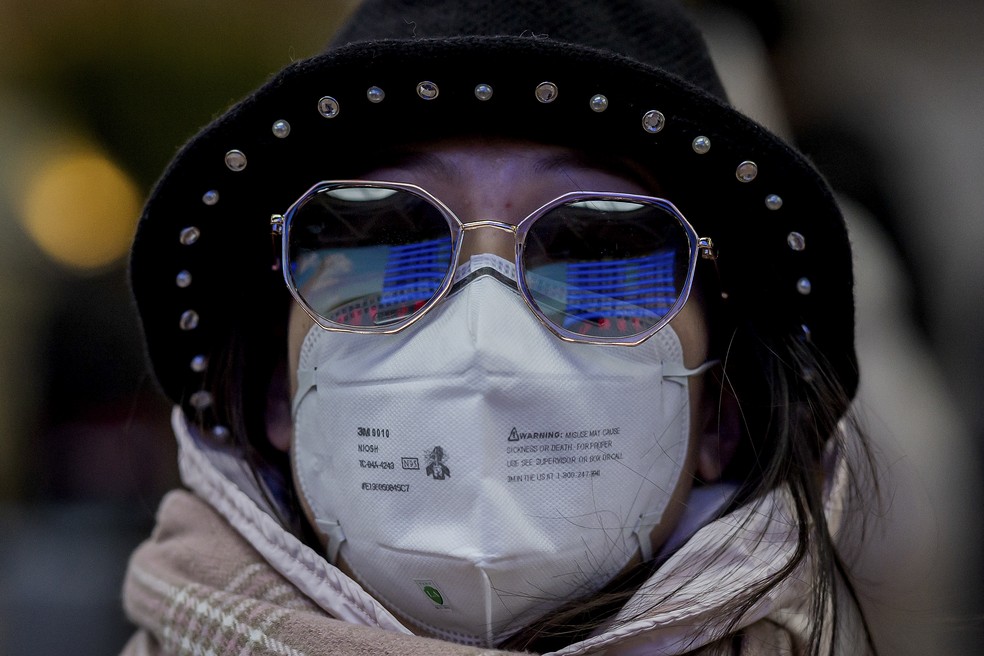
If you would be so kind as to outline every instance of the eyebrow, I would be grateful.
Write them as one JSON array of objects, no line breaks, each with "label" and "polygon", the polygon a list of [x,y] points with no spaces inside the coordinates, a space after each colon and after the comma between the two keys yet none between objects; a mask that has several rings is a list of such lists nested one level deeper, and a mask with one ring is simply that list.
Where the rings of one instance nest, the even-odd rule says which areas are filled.
[{"label": "eyebrow", "polygon": [[455,181],[460,178],[460,172],[445,159],[435,154],[407,149],[407,150],[394,150],[387,159],[386,167],[414,169],[421,170],[434,177]]},{"label": "eyebrow", "polygon": [[555,154],[538,160],[533,167],[535,173],[548,173],[571,170],[598,171],[623,177],[633,181],[645,188],[653,188],[654,181],[646,176],[637,166],[633,166],[628,160],[606,153],[599,152],[574,151]]}]

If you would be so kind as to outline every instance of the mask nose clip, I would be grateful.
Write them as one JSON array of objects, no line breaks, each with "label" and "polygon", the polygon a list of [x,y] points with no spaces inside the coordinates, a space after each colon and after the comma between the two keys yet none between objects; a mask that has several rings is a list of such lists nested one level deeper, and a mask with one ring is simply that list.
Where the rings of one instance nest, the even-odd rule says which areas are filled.
[{"label": "mask nose clip", "polygon": [[456,269],[453,284],[448,296],[450,297],[456,294],[466,285],[479,278],[490,277],[506,287],[519,296],[521,296],[515,262],[492,253],[482,252],[473,255],[459,264]]}]

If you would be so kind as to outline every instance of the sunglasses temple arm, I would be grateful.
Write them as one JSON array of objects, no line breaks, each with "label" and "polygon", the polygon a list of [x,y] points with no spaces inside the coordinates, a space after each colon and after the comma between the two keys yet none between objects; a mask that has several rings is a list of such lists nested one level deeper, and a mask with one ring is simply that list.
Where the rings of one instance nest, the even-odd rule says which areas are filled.
[{"label": "sunglasses temple arm", "polygon": [[270,219],[271,227],[271,271],[280,271],[282,267],[282,243],[284,228],[284,216],[277,214],[273,214]]},{"label": "sunglasses temple arm", "polygon": [[713,263],[721,299],[727,300],[729,295],[724,285],[718,264],[718,259],[719,253],[713,241],[710,237],[700,237],[698,240],[698,251],[702,260],[708,260]]}]

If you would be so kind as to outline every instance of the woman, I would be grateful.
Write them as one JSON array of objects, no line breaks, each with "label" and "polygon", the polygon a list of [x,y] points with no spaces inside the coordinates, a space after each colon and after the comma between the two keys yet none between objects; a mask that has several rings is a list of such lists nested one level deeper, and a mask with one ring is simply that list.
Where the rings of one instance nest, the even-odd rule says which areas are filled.
[{"label": "woman", "polygon": [[856,387],[850,250],[840,214],[821,178],[794,150],[728,106],[699,36],[674,3],[661,2],[493,7],[482,3],[412,3],[381,0],[364,3],[325,54],[292,66],[202,132],[179,154],[148,202],[133,249],[132,280],[156,374],[175,409],[183,480],[198,496],[178,492],[165,499],[155,536],[134,555],[125,589],[128,613],[142,628],[128,647],[133,653],[195,651],[474,653],[491,647],[561,653],[843,653],[866,650],[866,634],[836,549],[837,518],[852,484],[840,455],[841,421]]}]

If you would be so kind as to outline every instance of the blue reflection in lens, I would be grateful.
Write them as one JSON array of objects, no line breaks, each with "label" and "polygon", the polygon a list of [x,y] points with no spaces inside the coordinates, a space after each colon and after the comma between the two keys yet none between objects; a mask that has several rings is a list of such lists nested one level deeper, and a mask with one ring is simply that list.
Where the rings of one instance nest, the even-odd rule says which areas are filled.
[{"label": "blue reflection in lens", "polygon": [[[672,250],[661,250],[642,257],[583,262],[554,263],[539,267],[527,281],[535,298],[543,310],[556,318],[563,327],[574,332],[594,331],[609,323],[609,329],[619,333],[638,332],[655,323],[669,312],[679,295],[675,279],[676,253]],[[611,321],[627,321],[632,325],[626,330],[612,325]]]},{"label": "blue reflection in lens", "polygon": [[567,265],[568,294],[565,324],[603,317],[663,316],[670,310],[677,297],[674,274],[674,252],[668,250],[637,258],[596,262],[572,263]]},{"label": "blue reflection in lens", "polygon": [[451,244],[449,239],[436,239],[409,244],[390,246],[376,321],[382,323],[400,318],[419,309],[436,294],[448,272],[448,265],[451,254]]}]

